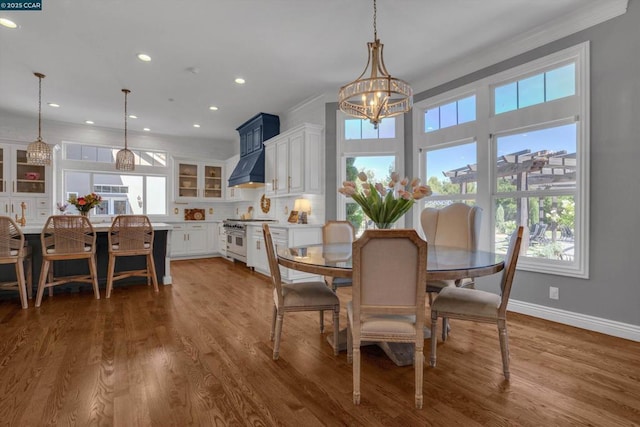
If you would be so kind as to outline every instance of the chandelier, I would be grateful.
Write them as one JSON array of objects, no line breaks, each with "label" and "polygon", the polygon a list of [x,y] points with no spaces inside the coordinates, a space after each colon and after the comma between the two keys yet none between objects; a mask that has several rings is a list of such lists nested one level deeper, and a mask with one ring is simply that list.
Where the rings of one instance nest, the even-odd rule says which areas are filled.
[{"label": "chandelier", "polygon": [[41,135],[41,83],[45,75],[37,72],[33,74],[39,79],[39,90],[38,113],[38,135],[37,140],[31,143],[27,147],[27,164],[36,165],[42,166],[51,164],[52,151],[49,145],[42,140]]},{"label": "chandelier", "polygon": [[127,96],[131,91],[127,89],[122,89],[122,91],[125,95],[125,103],[124,116],[125,120],[124,133],[124,140],[125,144],[124,148],[119,151],[116,156],[116,169],[126,171],[133,171],[135,168],[135,157],[133,152],[128,149],[127,142]]},{"label": "chandelier", "polygon": [[382,119],[410,111],[413,103],[413,90],[407,82],[393,77],[389,74],[384,63],[383,54],[383,45],[378,38],[376,22],[377,14],[376,0],[373,1],[374,10],[373,17],[374,41],[368,43],[368,61],[362,74],[355,80],[341,87],[338,96],[338,102],[340,110],[351,116],[363,119],[368,119],[376,129]]}]

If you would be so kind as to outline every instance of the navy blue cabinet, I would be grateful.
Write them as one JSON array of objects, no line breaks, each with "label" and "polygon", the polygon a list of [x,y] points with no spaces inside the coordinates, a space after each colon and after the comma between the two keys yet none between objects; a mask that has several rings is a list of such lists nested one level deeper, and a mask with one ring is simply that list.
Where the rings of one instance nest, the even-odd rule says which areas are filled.
[{"label": "navy blue cabinet", "polygon": [[237,128],[240,136],[240,155],[241,157],[263,149],[263,141],[267,140],[279,134],[280,125],[278,116],[265,113],[259,113]]}]

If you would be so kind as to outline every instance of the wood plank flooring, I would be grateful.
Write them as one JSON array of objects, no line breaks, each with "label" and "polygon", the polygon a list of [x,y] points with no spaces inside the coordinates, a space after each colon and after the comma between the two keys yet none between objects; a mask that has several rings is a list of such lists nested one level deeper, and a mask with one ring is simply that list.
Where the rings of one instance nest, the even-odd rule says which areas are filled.
[{"label": "wood plank flooring", "polygon": [[[269,335],[272,305],[271,286],[267,278],[251,271],[242,264],[215,259],[172,262],[173,286],[162,286],[158,295],[144,284],[116,288],[110,299],[94,300],[90,287],[78,293],[56,293],[53,298],[45,297],[40,308],[21,309],[18,296],[0,301],[0,425],[17,426],[79,425],[134,426],[238,425],[265,426],[473,426],[477,425],[568,426],[640,426],[640,344],[516,314],[510,314],[511,382],[503,380],[497,331],[495,326],[452,321],[450,340],[438,344],[438,366],[424,371],[424,409],[414,409],[414,367],[396,367],[377,347],[367,347],[362,350],[362,403],[355,407],[352,402],[352,369],[343,352],[336,358],[319,329],[317,313],[290,313],[285,316],[279,361],[273,361]],[[343,304],[350,300],[350,289],[340,287],[339,294]],[[330,315],[326,315],[327,333],[331,330]],[[341,326],[347,325],[343,308]]]}]

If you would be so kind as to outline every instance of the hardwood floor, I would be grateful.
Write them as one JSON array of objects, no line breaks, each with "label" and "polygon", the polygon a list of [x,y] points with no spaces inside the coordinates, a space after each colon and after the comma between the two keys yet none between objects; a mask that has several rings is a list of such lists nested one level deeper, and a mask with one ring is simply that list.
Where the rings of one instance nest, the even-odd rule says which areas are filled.
[{"label": "hardwood floor", "polygon": [[[172,262],[173,286],[161,286],[158,294],[144,284],[116,288],[110,299],[94,300],[91,289],[45,297],[40,308],[21,309],[18,297],[0,302],[0,424],[12,426],[87,425],[143,426],[156,425],[348,426],[487,425],[558,426],[592,425],[599,426],[640,425],[640,344],[516,314],[509,315],[511,382],[503,380],[497,330],[490,325],[451,321],[452,329],[448,342],[438,344],[438,367],[424,367],[424,409],[414,409],[414,367],[397,367],[376,347],[362,348],[362,403],[355,407],[352,402],[352,370],[343,351],[337,358],[319,331],[317,313],[289,313],[285,316],[279,361],[271,360],[272,343],[269,339],[272,304],[270,283],[266,277],[221,259]],[[351,298],[349,288],[338,289],[343,304]],[[343,308],[340,325],[347,326]],[[332,329],[329,315],[326,334]]]}]

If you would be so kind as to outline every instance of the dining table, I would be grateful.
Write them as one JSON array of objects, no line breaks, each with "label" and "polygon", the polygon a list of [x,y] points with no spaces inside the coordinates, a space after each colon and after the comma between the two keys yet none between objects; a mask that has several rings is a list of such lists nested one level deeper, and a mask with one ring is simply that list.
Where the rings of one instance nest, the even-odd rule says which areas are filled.
[{"label": "dining table", "polygon": [[[441,245],[428,245],[426,282],[441,280],[455,280],[467,278],[474,278],[496,274],[504,269],[504,255],[482,250],[470,250]],[[316,244],[292,247],[276,246],[276,252],[279,264],[284,267],[318,275],[347,278],[352,278],[352,243],[337,243],[323,244]],[[399,366],[409,365],[413,363],[413,345],[401,343],[375,343]],[[340,341],[337,345],[341,351],[346,349],[346,331],[341,331]],[[425,327],[425,339],[430,337],[430,328]],[[334,347],[332,336],[328,336],[328,341]]]}]

